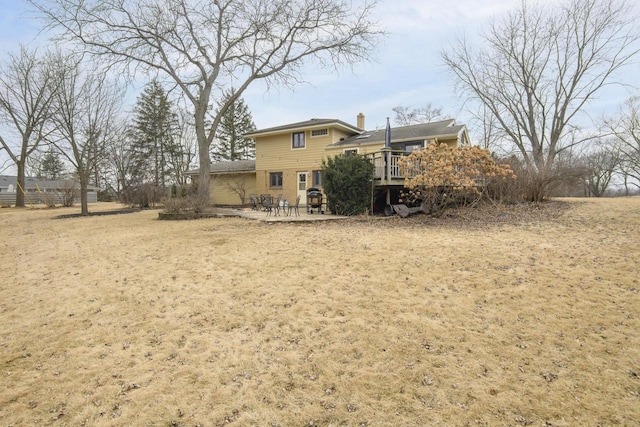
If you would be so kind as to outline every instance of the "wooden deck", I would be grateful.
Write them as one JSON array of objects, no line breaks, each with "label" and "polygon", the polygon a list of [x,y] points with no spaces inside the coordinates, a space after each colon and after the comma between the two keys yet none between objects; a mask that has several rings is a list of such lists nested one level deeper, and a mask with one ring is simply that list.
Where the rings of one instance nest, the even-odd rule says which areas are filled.
[{"label": "wooden deck", "polygon": [[375,185],[381,187],[403,187],[404,185],[405,176],[401,172],[399,164],[399,160],[407,155],[404,151],[396,151],[389,149],[383,149],[382,151],[372,153],[364,156],[368,158],[372,161],[375,167],[374,176]]}]

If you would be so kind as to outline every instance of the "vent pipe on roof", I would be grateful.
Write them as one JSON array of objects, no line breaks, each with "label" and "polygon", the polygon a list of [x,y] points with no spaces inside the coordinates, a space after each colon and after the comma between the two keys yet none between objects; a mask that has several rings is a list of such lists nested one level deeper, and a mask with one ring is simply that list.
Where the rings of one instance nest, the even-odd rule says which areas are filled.
[{"label": "vent pipe on roof", "polygon": [[363,113],[359,113],[357,116],[357,127],[360,129],[365,129],[365,117]]}]

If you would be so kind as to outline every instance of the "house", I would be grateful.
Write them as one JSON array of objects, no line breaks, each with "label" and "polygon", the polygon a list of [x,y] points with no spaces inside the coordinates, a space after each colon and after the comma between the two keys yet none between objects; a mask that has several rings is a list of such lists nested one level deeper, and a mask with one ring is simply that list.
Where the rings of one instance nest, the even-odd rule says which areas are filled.
[{"label": "house", "polygon": [[[248,202],[249,194],[256,194],[256,173],[255,160],[238,160],[213,163],[210,168],[210,191],[212,203],[216,205],[229,206],[244,204]],[[192,176],[197,175],[197,170]]]},{"label": "house", "polygon": [[[75,191],[76,195],[75,202],[80,202],[80,189],[79,184],[72,180],[49,180],[32,177],[25,177],[25,204],[38,204],[52,202],[56,204],[62,204],[63,195],[70,191]],[[3,206],[14,205],[16,200],[16,193],[21,190],[17,184],[17,177],[8,175],[0,175],[0,204]],[[97,188],[93,186],[88,186],[88,202],[91,203],[97,202]]]},{"label": "house", "polygon": [[[375,186],[376,190],[376,205],[383,205],[391,203],[403,187],[404,179],[398,167],[398,159],[433,142],[444,143],[454,146],[470,144],[466,126],[456,124],[453,119],[423,124],[391,128],[390,147],[385,147],[385,129],[365,131],[365,116],[359,113],[356,126],[336,119],[314,119],[250,132],[244,136],[255,140],[255,159],[252,170],[250,161],[216,163],[211,166],[210,191],[212,203],[219,205],[238,205],[240,200],[238,195],[241,191],[247,194],[282,194],[283,199],[294,200],[300,195],[302,205],[306,204],[307,189],[322,188],[321,174],[322,160],[345,153],[361,154],[370,157],[376,166]],[[191,174],[195,179],[196,171]]]}]

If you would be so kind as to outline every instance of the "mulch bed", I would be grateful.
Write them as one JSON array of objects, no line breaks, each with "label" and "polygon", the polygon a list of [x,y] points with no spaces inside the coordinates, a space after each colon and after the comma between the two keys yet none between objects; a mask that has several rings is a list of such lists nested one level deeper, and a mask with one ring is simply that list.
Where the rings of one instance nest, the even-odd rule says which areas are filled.
[{"label": "mulch bed", "polygon": [[63,219],[83,217],[105,216],[112,215],[125,214],[139,212],[142,210],[140,209],[135,209],[120,209],[114,210],[93,212],[89,212],[88,215],[83,215],[82,213],[78,213],[61,215],[53,217],[53,219]]},{"label": "mulch bed", "polygon": [[159,212],[158,219],[163,220],[190,220],[206,218],[216,218],[227,217],[240,216],[226,209],[221,209],[211,208],[204,212]]},{"label": "mulch bed", "polygon": [[420,213],[404,218],[398,216],[384,217],[373,217],[365,216],[352,218],[340,223],[367,223],[384,225],[386,227],[396,227],[400,228],[411,227],[450,227],[470,229],[478,229],[490,226],[515,225],[528,223],[552,221],[560,216],[569,209],[570,204],[565,201],[546,201],[542,204],[526,203],[493,205],[489,203],[484,203],[474,207],[463,207],[447,209],[442,216],[436,218]]}]

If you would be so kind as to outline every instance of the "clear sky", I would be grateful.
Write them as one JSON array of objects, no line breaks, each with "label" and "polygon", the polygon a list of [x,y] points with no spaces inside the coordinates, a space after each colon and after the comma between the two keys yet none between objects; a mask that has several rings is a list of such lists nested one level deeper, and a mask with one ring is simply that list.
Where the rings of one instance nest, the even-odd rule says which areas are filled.
[{"label": "clear sky", "polygon": [[[440,107],[460,124],[469,122],[469,115],[462,110],[462,102],[455,94],[453,81],[441,64],[440,52],[464,32],[469,37],[477,36],[479,29],[491,19],[519,6],[521,0],[493,0],[489,1],[461,0],[446,2],[439,0],[379,0],[375,17],[388,34],[375,53],[376,61],[357,65],[352,70],[344,69],[337,73],[309,67],[305,77],[308,83],[297,86],[294,90],[279,87],[267,93],[263,84],[254,84],[244,95],[258,129],[314,118],[334,118],[355,124],[357,113],[365,113],[367,129],[383,128],[387,117],[394,118],[392,108],[399,105],[417,108],[430,103],[435,107]],[[16,52],[20,43],[30,44],[43,43],[42,38],[37,38],[38,24],[26,11],[27,7],[22,0],[0,0],[0,60],[4,60],[7,52]],[[630,94],[627,90],[617,89],[595,102],[594,109],[613,110]],[[627,82],[638,86],[637,74],[640,70],[636,64],[631,72],[634,80]],[[559,0],[546,0],[553,3]]]}]

